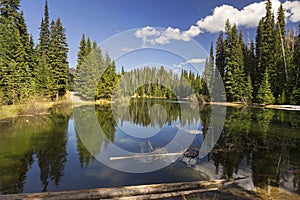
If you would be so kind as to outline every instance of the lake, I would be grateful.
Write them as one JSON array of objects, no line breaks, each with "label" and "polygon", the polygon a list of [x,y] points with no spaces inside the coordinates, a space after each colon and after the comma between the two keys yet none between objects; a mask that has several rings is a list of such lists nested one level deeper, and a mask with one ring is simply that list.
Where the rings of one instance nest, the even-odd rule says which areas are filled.
[{"label": "lake", "polygon": [[[158,183],[166,183],[242,177],[250,177],[251,182],[246,184],[248,188],[260,187],[266,189],[270,186],[279,187],[294,193],[300,194],[300,116],[298,111],[289,111],[246,107],[244,108],[215,106],[224,113],[224,129],[212,140],[208,140],[215,147],[211,150],[202,152],[201,156],[190,160],[179,154],[175,156],[170,154],[183,151],[187,147],[200,149],[210,135],[210,130],[214,130],[213,106],[199,106],[191,103],[156,100],[132,100],[129,105],[121,106],[104,105],[100,106],[88,106],[75,107],[72,112],[63,112],[62,108],[54,110],[50,115],[38,116],[24,116],[0,121],[0,194],[28,193],[48,191],[57,191]],[[162,156],[154,156],[150,153],[155,152]]]}]

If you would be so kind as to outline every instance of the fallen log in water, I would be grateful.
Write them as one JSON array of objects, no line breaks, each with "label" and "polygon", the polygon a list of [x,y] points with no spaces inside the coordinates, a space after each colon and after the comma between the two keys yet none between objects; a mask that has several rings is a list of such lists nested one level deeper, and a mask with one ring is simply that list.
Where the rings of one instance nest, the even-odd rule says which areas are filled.
[{"label": "fallen log in water", "polygon": [[225,184],[230,184],[235,181],[217,180],[213,180],[211,181],[206,181],[186,182],[178,183],[156,184],[149,185],[129,186],[122,187],[116,188],[106,188],[92,189],[72,191],[52,192],[25,194],[0,195],[0,199],[7,200],[36,200],[40,199],[47,200],[58,200],[62,199],[67,200],[97,199],[154,199],[171,197],[191,194],[212,191],[216,190],[220,188]]},{"label": "fallen log in water", "polygon": [[137,154],[125,156],[114,157],[110,157],[110,160],[115,160],[132,159],[137,158],[154,157],[159,157],[176,156],[184,154],[182,153],[139,153]]},{"label": "fallen log in water", "polygon": [[167,153],[155,153],[155,152],[150,142],[148,142],[149,145],[153,152],[151,153],[137,153],[132,155],[122,156],[114,157],[110,157],[110,160],[116,160],[133,159],[139,158],[154,157],[162,157],[175,156],[182,155],[189,158],[196,158],[199,154],[199,149],[195,148],[188,148],[184,151],[183,152]]}]

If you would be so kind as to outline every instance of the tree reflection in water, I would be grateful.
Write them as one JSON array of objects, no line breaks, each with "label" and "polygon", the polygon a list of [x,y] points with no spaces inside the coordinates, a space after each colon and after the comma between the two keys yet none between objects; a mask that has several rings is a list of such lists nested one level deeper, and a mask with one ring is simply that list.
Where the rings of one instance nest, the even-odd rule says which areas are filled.
[{"label": "tree reflection in water", "polygon": [[[61,183],[73,180],[74,173],[65,170],[68,163],[79,172],[83,183],[89,177],[84,175],[92,172],[96,174],[104,168],[98,164],[82,142],[85,139],[92,147],[92,153],[98,153],[111,143],[120,144],[120,131],[117,125],[127,122],[144,127],[151,127],[155,125],[159,127],[169,126],[175,121],[181,124],[182,126],[197,122],[201,123],[200,129],[205,137],[210,123],[211,111],[210,106],[200,106],[200,112],[194,109],[192,104],[180,104],[169,101],[157,100],[131,100],[129,107],[129,115],[122,115],[122,110],[117,111],[113,114],[111,105],[93,106],[84,106],[80,108],[82,112],[77,112],[85,127],[76,127],[76,131],[84,131],[88,133],[89,138],[82,138],[74,132],[74,146],[69,142],[71,135],[67,135],[69,114],[65,113],[34,117],[19,117],[0,121],[0,181],[1,193],[5,194],[12,193],[22,193],[26,184],[41,186],[33,191],[42,191],[53,190],[53,186],[62,191],[67,187]],[[278,186],[300,194],[300,137],[299,133],[300,127],[300,117],[297,112],[255,108],[240,108],[228,107],[223,132],[212,152],[197,165],[201,166],[210,163],[215,167],[209,169],[220,178],[228,178],[237,177],[247,172],[256,187],[264,188],[269,185]],[[149,113],[153,105],[158,105],[166,110],[165,122],[152,120]],[[96,126],[90,123],[94,118],[98,121],[105,135],[100,137],[89,132]],[[165,132],[150,139],[154,148],[165,144],[162,140],[169,133]],[[118,174],[120,184],[130,184],[132,175],[114,171],[109,172]],[[34,175],[29,173],[31,168],[38,168],[34,171],[39,175],[40,183],[29,183]],[[96,183],[105,181],[104,177],[93,177],[94,183],[88,187],[98,187]],[[191,169],[186,169],[186,165],[174,163],[183,168],[181,172],[186,171],[191,175]],[[153,111],[157,119],[161,117],[158,109]],[[174,178],[179,171],[169,171],[169,179],[174,172]],[[76,153],[72,156],[68,155],[67,148]],[[141,175],[148,178],[151,183],[151,176]],[[198,116],[190,111],[199,112]],[[94,116],[88,115],[93,110]],[[124,109],[121,105],[118,109]],[[122,137],[130,137],[123,134]],[[173,138],[169,137],[166,142]],[[105,186],[114,187],[109,184]],[[168,178],[163,181],[168,182]],[[170,131],[174,129],[166,129]],[[193,175],[197,175],[196,171]]]},{"label": "tree reflection in water", "polygon": [[34,117],[21,117],[7,120],[7,122],[1,122],[8,125],[1,126],[0,143],[0,176],[1,190],[3,194],[19,193],[23,192],[24,183],[26,182],[26,174],[31,167],[34,161],[33,157],[36,155],[40,171],[40,179],[43,186],[42,191],[47,191],[47,187],[50,181],[53,181],[56,186],[59,186],[59,182],[62,176],[63,176],[64,166],[67,161],[66,143],[67,141],[66,130],[69,117],[60,115],[50,115],[52,116]]}]

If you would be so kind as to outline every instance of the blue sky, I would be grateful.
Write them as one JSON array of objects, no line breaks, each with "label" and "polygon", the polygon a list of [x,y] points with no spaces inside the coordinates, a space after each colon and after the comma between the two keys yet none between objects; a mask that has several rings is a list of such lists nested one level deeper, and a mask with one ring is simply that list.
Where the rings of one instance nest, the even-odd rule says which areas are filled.
[{"label": "blue sky", "polygon": [[[128,44],[137,44],[132,48],[123,45],[124,54],[116,53],[120,58],[117,64],[122,65],[131,65],[127,60],[125,63],[124,55],[135,55],[130,50],[146,47],[163,49],[161,52],[172,50],[173,54],[177,46],[186,46],[187,55],[181,56],[159,56],[166,57],[175,61],[166,62],[166,65],[177,67],[181,64],[196,63],[203,63],[203,58],[205,58],[203,51],[209,51],[211,41],[215,42],[219,31],[223,28],[224,21],[228,18],[245,30],[244,35],[248,32],[252,39],[255,35],[255,27],[259,18],[264,15],[264,2],[245,0],[241,1],[235,0],[140,0],[88,0],[84,1],[80,0],[48,0],[50,16],[51,19],[56,19],[59,15],[66,30],[69,47],[69,61],[70,67],[75,67],[79,43],[83,33],[95,40],[100,44],[107,45],[111,45],[113,41],[107,42],[116,34],[120,34],[114,37],[122,44],[122,32],[130,30],[127,34],[131,34],[134,41],[128,40]],[[45,1],[41,0],[21,0],[21,8],[24,12],[29,31],[37,42],[39,32],[39,28],[43,14]],[[289,26],[297,27],[300,22],[300,1],[285,1],[273,0],[274,10],[276,11],[280,2],[282,2],[287,11],[287,21]],[[199,56],[196,55],[197,48],[193,50],[189,50],[189,43],[195,41],[201,45],[204,49],[199,48]],[[153,57],[152,63],[165,62],[158,58]],[[172,46],[173,43],[173,47],[165,49],[165,46]],[[136,65],[142,62],[135,62]],[[159,30],[157,27],[164,28]],[[151,63],[151,59],[147,62]]]}]

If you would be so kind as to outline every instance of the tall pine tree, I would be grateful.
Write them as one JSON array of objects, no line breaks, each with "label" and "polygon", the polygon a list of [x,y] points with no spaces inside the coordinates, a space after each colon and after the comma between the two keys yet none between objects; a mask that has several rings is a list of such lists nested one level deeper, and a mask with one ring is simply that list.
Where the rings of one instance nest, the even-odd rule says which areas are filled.
[{"label": "tall pine tree", "polygon": [[0,69],[1,67],[0,76],[0,93],[2,103],[8,104],[12,104],[24,101],[32,94],[32,74],[30,66],[30,56],[29,54],[32,50],[29,41],[29,36],[23,16],[23,14],[18,12],[20,3],[19,0],[1,0],[0,3],[0,44]]},{"label": "tall pine tree", "polygon": [[50,43],[50,34],[49,19],[48,2],[47,0],[46,0],[45,5],[44,12],[44,16],[42,20],[40,30],[39,43],[39,47],[41,55],[47,55]]},{"label": "tall pine tree", "polygon": [[53,81],[53,91],[55,95],[51,95],[54,97],[55,96],[57,100],[59,96],[63,96],[66,92],[68,90],[68,86],[69,74],[67,56],[68,50],[68,46],[66,38],[65,29],[62,25],[60,18],[59,18],[55,21],[57,22],[52,21],[51,26],[50,43],[48,52],[49,62],[52,71]]},{"label": "tall pine tree", "polygon": [[225,87],[228,101],[240,101],[242,96],[242,89],[244,86],[244,81],[245,79],[243,71],[244,68],[243,63],[243,58],[242,47],[239,38],[237,26],[235,25],[231,27],[229,20],[228,19],[225,26],[226,34],[227,36],[225,41],[226,45],[226,52],[225,61],[226,65],[225,74]]},{"label": "tall pine tree", "polygon": [[220,33],[217,40],[216,47],[216,59],[215,63],[216,65],[216,69],[218,69],[220,74],[222,78],[224,78],[225,72],[225,49],[223,37],[223,32],[220,32]]},{"label": "tall pine tree", "polygon": [[[287,53],[288,48],[287,47],[286,36],[285,38],[286,33],[285,29],[286,27],[285,20],[285,16],[283,7],[282,4],[279,8],[277,16],[277,21],[274,36],[274,49],[273,51],[275,56],[274,57],[274,66],[273,66],[271,71],[270,72],[270,80],[271,88],[276,99],[280,96],[282,97],[282,93],[283,93],[288,81],[288,72]],[[282,103],[282,98],[281,101]]]},{"label": "tall pine tree", "polygon": [[213,47],[213,43],[211,43],[210,49],[210,53],[209,58],[206,59],[205,68],[204,72],[203,73],[203,77],[209,90],[210,91],[211,91],[213,79],[214,77],[214,58]]}]

